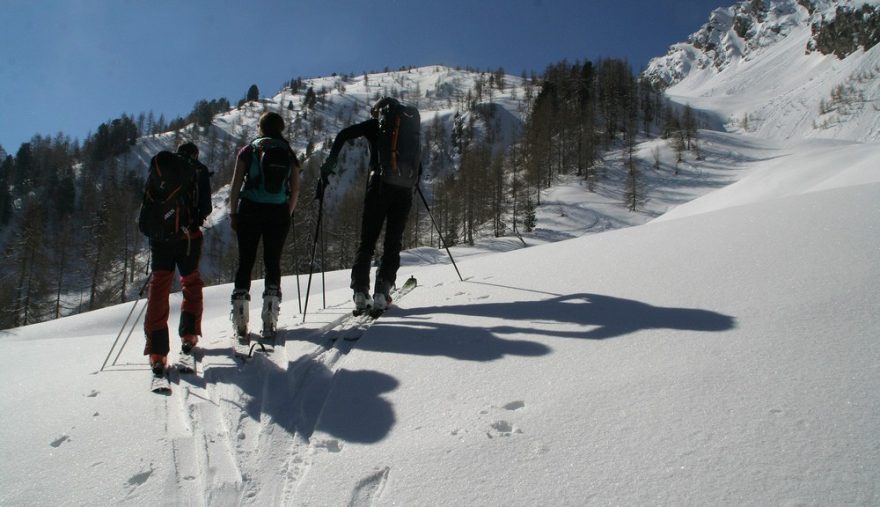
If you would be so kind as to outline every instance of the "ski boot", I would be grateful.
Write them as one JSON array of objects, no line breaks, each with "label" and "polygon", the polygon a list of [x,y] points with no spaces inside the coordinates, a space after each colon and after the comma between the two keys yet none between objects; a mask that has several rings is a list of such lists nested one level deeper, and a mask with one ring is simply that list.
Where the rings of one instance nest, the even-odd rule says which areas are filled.
[{"label": "ski boot", "polygon": [[274,344],[276,336],[277,323],[280,311],[281,293],[280,288],[271,284],[265,290],[263,296],[262,323],[263,321],[262,336],[263,340],[271,341]]},{"label": "ski boot", "polygon": [[356,308],[352,312],[354,316],[358,316],[363,314],[371,310],[373,302],[366,291],[361,291],[355,290],[353,294],[353,300]]},{"label": "ski boot", "polygon": [[383,281],[377,280],[374,293],[372,309],[370,313],[375,317],[382,314],[390,305],[393,299],[390,297],[391,285]]},{"label": "ski boot", "polygon": [[158,354],[150,354],[149,359],[152,372],[155,378],[159,378],[164,377],[167,364],[167,356]]},{"label": "ski boot", "polygon": [[182,337],[181,353],[188,355],[192,353],[198,342],[198,335],[187,335]]},{"label": "ski boot", "polygon": [[241,289],[236,289],[233,293],[231,299],[232,308],[230,317],[232,322],[237,342],[242,345],[248,346],[250,341],[248,330],[250,294],[245,290]]}]

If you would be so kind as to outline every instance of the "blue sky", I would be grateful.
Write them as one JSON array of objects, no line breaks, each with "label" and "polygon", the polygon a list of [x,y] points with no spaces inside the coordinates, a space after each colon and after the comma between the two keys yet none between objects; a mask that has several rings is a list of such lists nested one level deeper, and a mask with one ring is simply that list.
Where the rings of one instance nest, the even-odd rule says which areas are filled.
[{"label": "blue sky", "polygon": [[81,140],[101,123],[123,115],[152,111],[169,119],[188,114],[198,100],[224,97],[235,103],[256,83],[263,96],[274,95],[288,79],[436,64],[489,69],[503,68],[510,74],[542,69],[561,60],[595,60],[601,57],[627,58],[636,71],[704,24],[713,8],[731,5],[733,0],[439,0],[431,1],[377,0],[370,2],[347,0],[304,1],[262,0],[242,1],[222,0],[3,0],[0,6],[4,21],[0,34],[0,145],[12,154],[35,134],[54,135],[59,132]]}]

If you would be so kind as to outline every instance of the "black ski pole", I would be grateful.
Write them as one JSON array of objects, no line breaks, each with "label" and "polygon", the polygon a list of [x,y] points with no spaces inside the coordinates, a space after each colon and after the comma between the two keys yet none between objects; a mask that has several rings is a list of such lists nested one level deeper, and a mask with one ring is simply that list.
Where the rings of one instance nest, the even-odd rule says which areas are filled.
[{"label": "black ski pole", "polygon": [[302,313],[302,298],[300,282],[300,269],[298,251],[296,247],[296,236],[295,217],[296,213],[294,212],[291,217],[291,233],[294,239],[293,243],[294,245],[293,252],[296,280],[298,300],[298,308],[300,313]]},{"label": "black ski pole", "polygon": [[[140,300],[143,296],[145,290],[153,275],[151,270],[138,294],[138,299],[134,301],[134,303],[117,336],[110,349],[99,371],[103,371],[110,357],[125,329]],[[139,319],[139,315],[135,322]]]},{"label": "black ski pole", "polygon": [[[326,301],[326,282],[324,266],[326,266],[325,255],[326,248],[325,233],[323,227],[320,232],[321,236],[321,262],[322,268],[321,272],[322,294],[322,306],[325,310],[327,306]],[[323,198],[322,201],[323,204]]]},{"label": "black ski pole", "polygon": [[464,281],[456,264],[454,259],[442,234],[438,225],[435,220],[425,197],[421,190],[419,185],[417,183],[416,188],[419,194],[428,214],[431,219],[432,223],[437,231],[439,236],[460,280]]},{"label": "black ski pole", "polygon": [[316,193],[316,197],[319,201],[319,208],[315,231],[313,237],[313,243],[309,266],[309,272],[305,298],[305,304],[303,310],[303,324],[305,321],[306,317],[313,271],[322,219],[323,209],[323,200],[324,186],[323,181],[319,181]]}]

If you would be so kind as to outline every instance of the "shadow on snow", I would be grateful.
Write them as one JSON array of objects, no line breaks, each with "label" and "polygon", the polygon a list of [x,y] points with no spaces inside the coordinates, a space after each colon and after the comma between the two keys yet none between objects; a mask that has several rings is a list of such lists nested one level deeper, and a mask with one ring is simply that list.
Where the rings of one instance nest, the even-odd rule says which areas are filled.
[{"label": "shadow on snow", "polygon": [[[734,317],[702,309],[662,307],[627,299],[589,293],[558,295],[537,291],[530,292],[550,296],[542,300],[397,309],[393,316],[405,320],[380,320],[365,339],[348,343],[334,329],[319,335],[300,329],[281,331],[285,340],[310,340],[319,345],[315,351],[290,362],[286,370],[263,357],[254,358],[252,364],[210,368],[205,373],[206,382],[234,384],[243,392],[241,410],[256,422],[267,418],[291,434],[297,433],[308,442],[318,425],[324,433],[348,442],[375,443],[386,437],[395,423],[394,407],[382,396],[399,387],[399,381],[386,373],[368,370],[348,370],[338,365],[352,348],[376,352],[446,357],[467,361],[487,362],[510,356],[536,357],[549,354],[551,349],[542,343],[512,338],[516,335],[539,334],[552,337],[599,340],[625,336],[642,330],[659,329],[705,332],[721,332],[737,326]],[[424,316],[438,313],[498,319],[502,324],[487,327],[433,322]],[[332,394],[334,403],[327,404]],[[572,324],[583,329],[571,329]]]}]

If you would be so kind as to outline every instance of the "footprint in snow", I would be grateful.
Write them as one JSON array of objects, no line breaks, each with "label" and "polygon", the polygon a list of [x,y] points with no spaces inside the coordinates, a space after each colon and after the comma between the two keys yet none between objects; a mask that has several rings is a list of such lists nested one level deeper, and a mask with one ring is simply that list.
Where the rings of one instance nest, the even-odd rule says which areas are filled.
[{"label": "footprint in snow", "polygon": [[99,391],[93,389],[86,397],[88,397],[93,398],[98,396],[99,395]]},{"label": "footprint in snow", "polygon": [[523,401],[517,400],[518,401],[513,401],[506,404],[502,406],[502,408],[509,411],[513,411],[518,410],[525,407],[525,403]]},{"label": "footprint in snow", "polygon": [[515,434],[523,434],[522,430],[514,426],[507,421],[500,420],[491,424],[487,434],[488,438],[492,439],[496,437],[509,437]]},{"label": "footprint in snow", "polygon": [[327,450],[328,452],[335,453],[341,452],[342,447],[339,441],[335,439],[328,439],[326,440],[322,440],[315,442],[314,447],[317,448],[321,448]]},{"label": "footprint in snow", "polygon": [[65,442],[70,440],[70,439],[69,435],[62,435],[62,436],[58,438],[49,444],[53,447],[57,448],[63,444]]},{"label": "footprint in snow", "polygon": [[131,492],[147,482],[154,471],[152,463],[150,463],[149,470],[136,474],[129,478],[125,485],[130,488],[129,492]]}]

